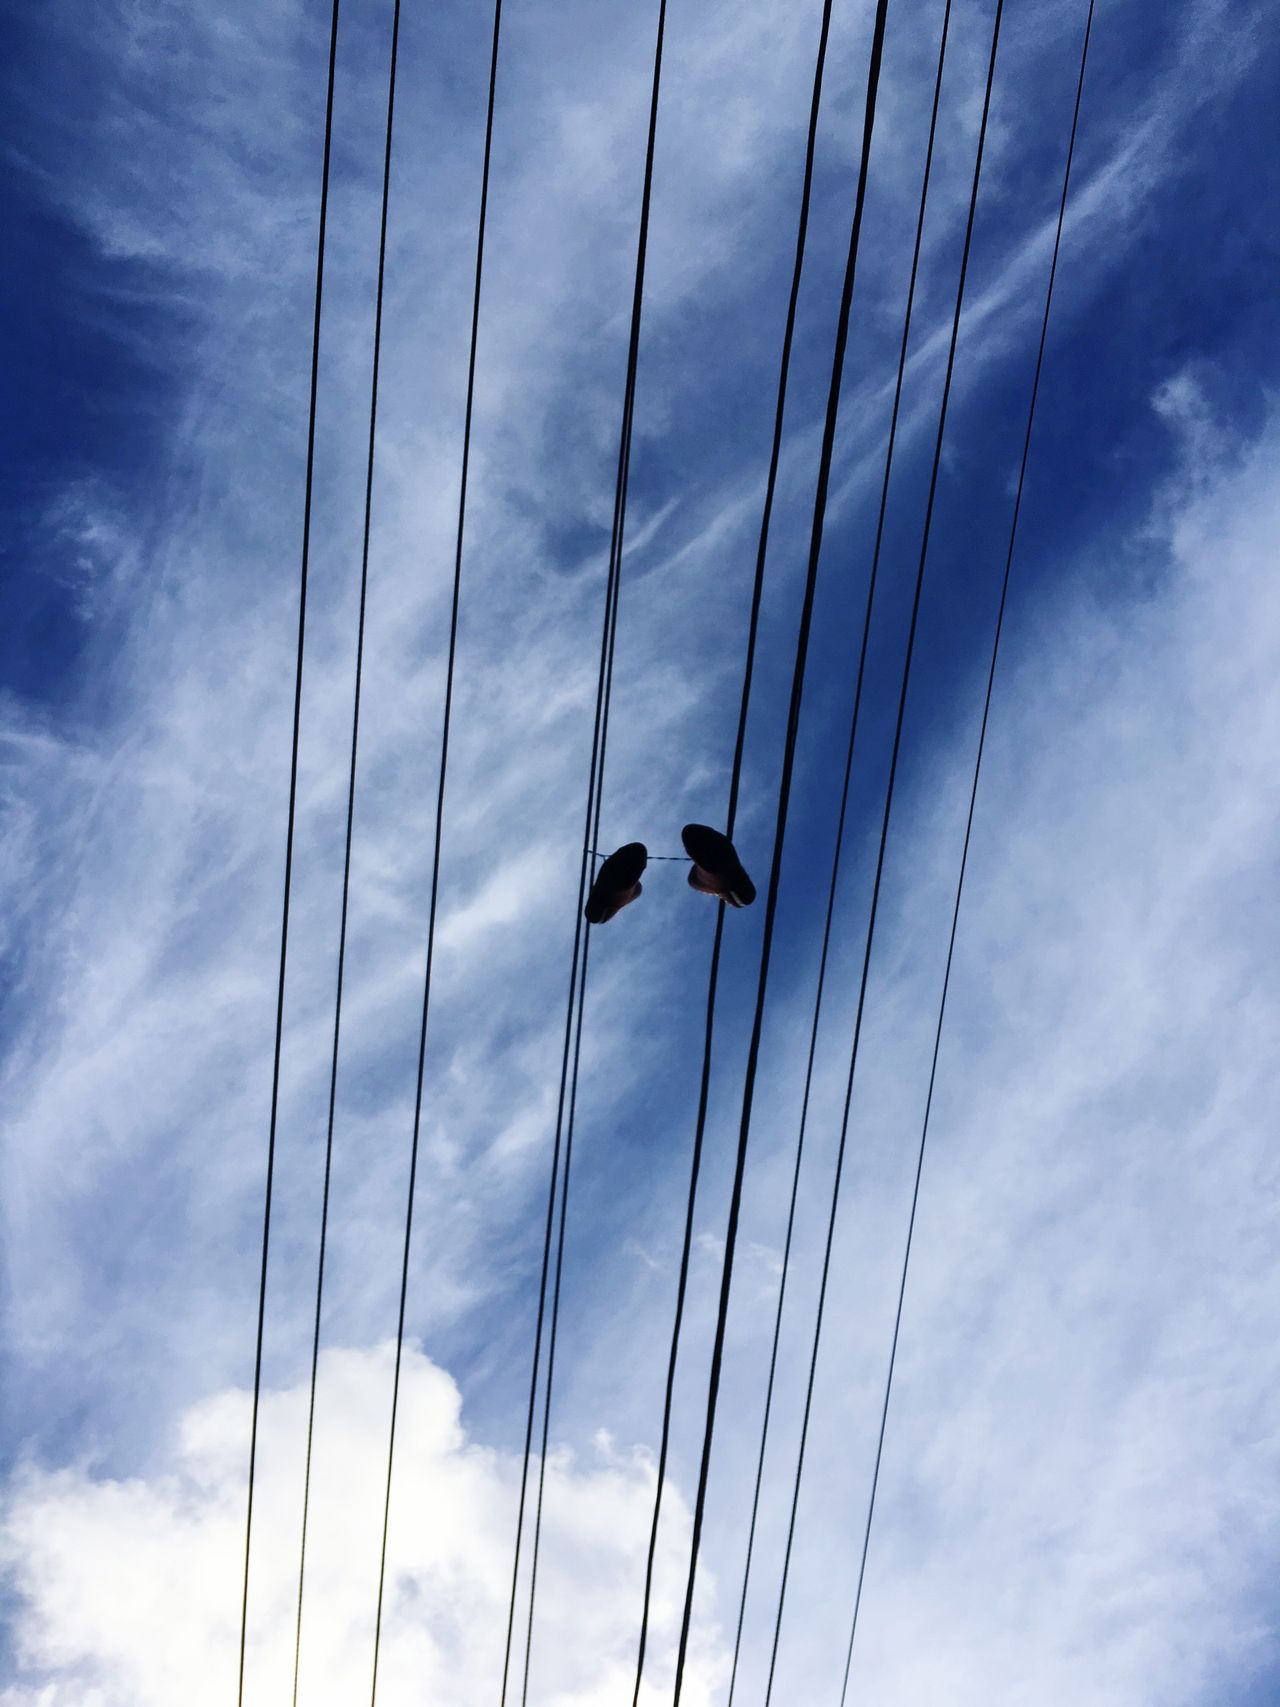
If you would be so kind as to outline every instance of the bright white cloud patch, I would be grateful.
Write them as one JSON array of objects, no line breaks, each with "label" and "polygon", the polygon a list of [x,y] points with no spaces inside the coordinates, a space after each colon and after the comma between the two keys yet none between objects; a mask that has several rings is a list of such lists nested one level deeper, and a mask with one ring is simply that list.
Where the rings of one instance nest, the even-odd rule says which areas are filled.
[{"label": "bright white cloud patch", "polygon": [[[147,1477],[116,1482],[90,1467],[20,1474],[11,1490],[0,1543],[14,1588],[26,1604],[19,1654],[31,1684],[16,1683],[0,1697],[7,1707],[216,1707],[234,1696],[243,1528],[247,1394],[216,1394],[186,1414],[170,1462]],[[468,1441],[455,1385],[420,1354],[409,1351],[402,1377],[397,1464],[379,1676],[379,1700],[389,1707],[413,1702],[468,1707],[497,1698],[508,1609],[518,1460]],[[653,1489],[653,1466],[644,1454],[618,1455],[603,1436],[586,1463],[561,1452],[549,1461],[532,1678],[537,1698],[570,1707],[604,1707],[629,1693],[635,1658],[636,1611]],[[370,1352],[332,1351],[323,1356],[307,1564],[301,1698],[320,1707],[358,1701],[369,1691],[393,1347]],[[291,1698],[307,1391],[304,1386],[264,1396],[251,1600],[248,1700],[274,1703]],[[672,1496],[673,1522],[662,1558],[652,1634],[655,1678],[666,1683],[680,1603],[672,1591],[689,1529],[677,1496]],[[723,1665],[717,1645],[699,1630],[686,1676],[686,1700],[701,1707]],[[516,1677],[522,1664],[521,1613],[515,1647]],[[641,1700],[662,1699],[655,1683]]]}]

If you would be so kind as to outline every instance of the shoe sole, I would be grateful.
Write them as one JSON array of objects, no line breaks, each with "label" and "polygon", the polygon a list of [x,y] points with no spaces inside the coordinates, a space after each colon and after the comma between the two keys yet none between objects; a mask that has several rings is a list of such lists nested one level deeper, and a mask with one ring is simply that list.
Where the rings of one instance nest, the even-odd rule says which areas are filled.
[{"label": "shoe sole", "polygon": [[583,913],[589,923],[598,925],[604,921],[608,908],[607,903],[614,896],[630,889],[638,882],[647,866],[647,847],[639,842],[625,845],[606,858],[595,877]]}]

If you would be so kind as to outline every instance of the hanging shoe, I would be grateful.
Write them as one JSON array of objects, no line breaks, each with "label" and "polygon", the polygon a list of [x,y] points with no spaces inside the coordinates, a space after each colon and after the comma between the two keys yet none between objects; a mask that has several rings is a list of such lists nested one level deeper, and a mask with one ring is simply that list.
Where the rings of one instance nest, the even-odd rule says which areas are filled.
[{"label": "hanging shoe", "polygon": [[682,830],[682,842],[693,864],[689,877],[690,887],[739,908],[750,905],[756,899],[756,889],[741,863],[732,842],[722,833],[706,825],[688,824]]},{"label": "hanging shoe", "polygon": [[597,925],[607,922],[642,894],[642,885],[639,880],[647,864],[647,850],[644,844],[637,842],[625,845],[606,858],[597,872],[583,912],[589,924]]}]

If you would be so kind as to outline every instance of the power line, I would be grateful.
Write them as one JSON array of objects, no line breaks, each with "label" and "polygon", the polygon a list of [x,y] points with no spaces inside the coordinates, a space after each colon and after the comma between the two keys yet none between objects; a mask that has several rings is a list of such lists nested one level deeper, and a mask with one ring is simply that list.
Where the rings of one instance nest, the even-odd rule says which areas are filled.
[{"label": "power line", "polygon": [[[552,1357],[557,1327],[578,1070],[579,1048],[574,1044],[576,999],[577,1039],[580,1044],[591,927],[583,931],[583,912],[593,848],[598,841],[616,636],[645,273],[667,2],[659,0],[630,328],[618,456],[582,854],[540,1282],[503,1667],[501,1703],[505,1707],[510,1678],[510,1664],[539,1377],[558,1185],[561,1199],[543,1420],[543,1438],[530,1574],[530,1593],[522,1697],[527,1698],[546,1454],[552,1387]],[[561,1148],[564,1152],[564,1174],[560,1175]],[[566,1098],[570,1117],[566,1129]]]},{"label": "power line", "polygon": [[332,0],[320,203],[318,220],[303,524],[299,587],[299,605],[280,947],[258,1305],[245,1534],[245,1547],[237,1685],[237,1703],[243,1707],[247,1633],[247,1614],[270,1235],[279,1098],[286,975],[299,758],[301,707],[316,435],[320,339],[340,0]]},{"label": "power line", "polygon": [[852,1094],[896,778],[919,612],[973,233],[994,78],[1004,0],[997,0],[984,96],[947,359],[902,676],[865,945],[827,1232],[804,1408],[772,1645],[765,1701],[767,1707],[772,1695],[807,1440],[847,1138]]},{"label": "power line", "polygon": [[754,1015],[744,1081],[742,1113],[726,1236],[719,1304],[710,1371],[706,1417],[693,1522],[690,1557],[674,1685],[674,1703],[678,1707],[686,1661],[699,1547],[705,1504],[742,1193],[788,813],[814,603],[859,248],[889,0],[877,0],[869,65],[859,172],[823,432],[805,588],[798,635],[777,809],[774,843],[766,905]]},{"label": "power line", "polygon": [[[562,1175],[540,1447],[521,1696],[522,1707],[527,1707],[528,1700],[542,1519],[567,1216],[591,936],[589,921],[582,942],[582,956],[564,1138],[564,1165]],[[614,551],[610,567],[603,693],[599,707],[601,737],[591,829],[592,843],[599,839],[603,789],[603,771],[616,639],[623,533],[627,497],[636,369],[630,359],[621,438],[625,448],[616,495],[613,535]],[[638,278],[642,277],[647,240],[648,202],[651,174],[647,169],[637,266]],[[650,149],[655,137],[664,4],[660,16],[651,120]],[[638,290],[634,303],[633,344],[637,359],[641,294]]]},{"label": "power line", "polygon": [[[371,1707],[376,1701],[385,1586],[389,1521],[421,1121],[440,873],[444,810],[456,658],[483,271],[483,264],[501,18],[501,0],[495,0],[478,223],[450,620],[440,751],[414,1113],[406,1208],[380,1556],[371,1687]],[[392,54],[393,81],[400,14],[400,0],[395,0]]]},{"label": "power line", "polygon": [[[808,226],[824,71],[830,31],[832,0],[825,0],[814,72],[792,276],[780,362],[772,439],[756,558],[739,714],[731,772],[726,832],[732,840],[736,820],[769,535],[780,462],[788,384]],[[694,1231],[694,1219],[707,1114],[725,908],[718,908],[709,973],[703,1053],[684,1230],[665,1390],[654,1502],[647,1553],[633,1705],[637,1704],[645,1661],[657,1543],[670,1438],[676,1372]]]},{"label": "power line", "polygon": [[297,1707],[315,1416],[330,1195],[347,934],[368,583],[377,418],[394,111],[397,15],[394,23],[389,69],[370,394],[370,418],[367,457],[346,822],[332,1044],[309,1394],[300,1544],[292,1701]]},{"label": "power line", "polygon": [[945,2],[918,213],[873,550],[856,675],[854,697],[808,1051],[760,1439],[736,1629],[728,1702],[732,1706],[737,1678],[765,1462],[813,1076],[846,820],[854,753],[901,402],[935,142],[952,2]]},{"label": "power line", "polygon": [[911,1203],[879,1429],[841,1697],[841,1707],[845,1704],[862,1594],[884,1444],[931,1110],[963,889],[1010,580],[1063,229],[1094,13],[1094,0],[1089,0],[1050,269],[1007,549],[988,672],[938,1014]]}]

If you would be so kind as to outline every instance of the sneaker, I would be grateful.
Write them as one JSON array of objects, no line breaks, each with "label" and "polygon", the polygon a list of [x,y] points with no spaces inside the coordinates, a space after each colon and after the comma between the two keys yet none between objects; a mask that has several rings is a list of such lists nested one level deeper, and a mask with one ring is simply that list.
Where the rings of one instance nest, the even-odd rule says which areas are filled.
[{"label": "sneaker", "polygon": [[597,925],[607,922],[642,893],[642,886],[639,880],[647,864],[647,850],[644,844],[638,842],[625,845],[606,858],[597,872],[583,912],[589,924]]},{"label": "sneaker", "polygon": [[688,823],[682,830],[682,842],[693,864],[689,877],[690,886],[736,907],[748,906],[756,899],[756,889],[741,863],[733,845],[727,836],[708,826]]}]

